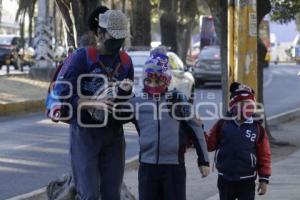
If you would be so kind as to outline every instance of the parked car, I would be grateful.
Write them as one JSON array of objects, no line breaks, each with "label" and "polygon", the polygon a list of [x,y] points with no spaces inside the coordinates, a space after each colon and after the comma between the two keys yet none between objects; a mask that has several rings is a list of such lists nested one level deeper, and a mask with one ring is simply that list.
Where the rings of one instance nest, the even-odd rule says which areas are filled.
[{"label": "parked car", "polygon": [[21,45],[21,41],[20,37],[13,35],[0,35],[0,70],[3,64],[4,65],[13,65],[15,69],[19,69],[21,65],[21,60],[19,57],[19,52]]},{"label": "parked car", "polygon": [[[186,68],[184,64],[180,58],[174,53],[172,52],[168,52],[167,54],[169,58],[169,62],[171,66],[172,78],[169,88],[169,90],[175,89],[175,88],[183,92],[188,98],[192,99],[192,95],[194,91],[195,81],[192,74],[186,70]],[[134,90],[136,94],[142,92],[143,84],[143,68],[145,63],[149,57],[150,55],[150,51],[146,50],[148,51],[129,51],[127,52],[131,58],[132,60],[135,72],[134,83]]]},{"label": "parked car", "polygon": [[207,46],[202,49],[196,62],[193,68],[193,74],[197,85],[203,85],[207,82],[221,82],[221,66],[220,47],[218,46]]}]

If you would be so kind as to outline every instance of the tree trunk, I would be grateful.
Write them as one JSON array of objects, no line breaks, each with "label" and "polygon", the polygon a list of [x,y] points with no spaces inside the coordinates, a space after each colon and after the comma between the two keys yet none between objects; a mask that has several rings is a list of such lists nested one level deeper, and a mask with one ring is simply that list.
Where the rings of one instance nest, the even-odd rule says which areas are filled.
[{"label": "tree trunk", "polygon": [[127,14],[125,13],[127,13],[126,8],[126,0],[122,0],[122,9],[123,13]]},{"label": "tree trunk", "polygon": [[[217,37],[218,35],[220,43],[221,67],[221,72],[223,76],[221,77],[222,87],[222,103],[223,101],[222,110],[222,114],[225,115],[228,109],[228,90],[229,92],[228,83],[228,56],[227,58],[228,52],[228,44],[227,46],[228,37],[227,39],[228,33],[228,27],[227,16],[228,18],[227,10],[228,6],[226,1],[220,0],[220,4],[221,12],[220,19],[215,23],[218,23],[220,27],[220,30],[216,28],[217,32]],[[223,19],[222,23],[220,23],[221,19]]]},{"label": "tree trunk", "polygon": [[[25,34],[25,17],[26,13],[24,12],[22,15],[21,19],[20,28],[20,35],[22,43],[21,44],[22,48],[24,49],[25,36],[24,38]],[[24,51],[23,52],[24,54]]]},{"label": "tree trunk", "polygon": [[54,1],[53,4],[53,20],[54,28],[53,32],[54,30],[54,34],[55,46],[59,45],[58,44],[58,22],[57,18],[56,5]]},{"label": "tree trunk", "polygon": [[28,31],[29,35],[29,46],[33,46],[33,30],[34,32],[33,28],[34,18],[34,13],[37,0],[33,0],[33,2],[30,8],[28,13],[29,21]]},{"label": "tree trunk", "polygon": [[2,0],[0,0],[0,23],[2,22],[2,18],[3,6],[2,8],[3,4],[2,6]]},{"label": "tree trunk", "polygon": [[258,102],[264,103],[263,102],[263,75],[264,61],[267,51],[267,49],[262,41],[259,37],[259,25],[261,21],[262,21],[265,15],[269,13],[271,9],[271,5],[269,0],[259,0],[261,1],[257,1],[257,18],[258,40],[257,44],[258,54],[258,67],[257,65],[258,71],[258,85],[257,98]]},{"label": "tree trunk", "polygon": [[110,0],[111,2],[111,9],[115,9],[115,0]]},{"label": "tree trunk", "polygon": [[220,42],[221,67],[222,75],[221,79],[222,87],[222,112],[223,116],[227,112],[228,108],[228,90],[229,92],[228,83],[228,57],[227,52],[228,54],[227,39],[227,32],[228,28],[227,19],[227,14],[228,2],[223,0],[207,0],[207,3],[210,9],[211,13],[212,17],[213,15],[215,29],[218,39]]},{"label": "tree trunk", "polygon": [[83,34],[87,32],[88,30],[87,24],[85,20],[86,13],[85,12],[85,6],[88,6],[88,2],[90,2],[90,1],[72,0],[71,3],[71,15],[70,13],[71,18],[73,21],[74,37],[76,45],[76,47],[78,47],[80,38]]},{"label": "tree trunk", "polygon": [[132,20],[131,27],[132,39],[131,41],[133,46],[150,46],[151,38],[151,7],[150,0],[135,0],[131,3],[133,3],[132,8],[133,6],[132,15]]},{"label": "tree trunk", "polygon": [[[258,31],[257,50],[257,58],[258,60],[257,65],[258,63],[257,69],[258,83],[257,100],[258,102],[263,104],[264,106],[263,87],[263,78],[264,66],[264,62],[267,51],[267,49],[262,41],[259,37],[259,25],[262,20],[263,20],[264,16],[268,14],[271,10],[271,5],[269,0],[258,0],[257,3],[257,27]],[[264,111],[264,125],[267,133],[271,141],[275,140],[272,136],[270,132],[266,118],[266,114]]]},{"label": "tree trunk", "polygon": [[63,22],[61,18],[59,21],[59,37],[58,35],[59,39],[59,44],[62,45],[63,43],[63,30],[64,32]]},{"label": "tree trunk", "polygon": [[172,48],[170,49],[176,53],[177,53],[177,10],[178,6],[177,4],[177,0],[164,0],[160,1],[160,6],[162,13],[161,17],[160,18],[161,38],[162,45]]},{"label": "tree trunk", "polygon": [[56,0],[57,5],[63,18],[67,33],[68,42],[68,46],[73,46],[77,47],[80,39],[88,30],[88,26],[87,22],[90,12],[98,6],[100,2],[97,0],[81,1],[83,0],[72,0],[68,1],[60,0]]},{"label": "tree trunk", "polygon": [[73,28],[73,22],[70,16],[69,10],[71,9],[69,4],[66,3],[60,0],[56,0],[57,7],[58,7],[63,20],[64,26],[64,28],[66,32],[66,37],[67,47],[70,46],[76,47],[75,46],[75,42]]},{"label": "tree trunk", "polygon": [[297,31],[300,32],[300,13],[296,15],[295,20]]},{"label": "tree trunk", "polygon": [[185,64],[186,62],[186,57],[188,50],[188,49],[190,45],[191,35],[192,23],[194,22],[191,22],[187,24],[178,24],[177,29],[177,51],[178,55],[182,60]]},{"label": "tree trunk", "polygon": [[46,16],[49,16],[50,5],[49,4],[49,0],[46,0]]},{"label": "tree trunk", "polygon": [[192,30],[197,22],[196,21],[196,16],[199,12],[198,5],[196,0],[178,0],[178,9],[177,38],[177,52],[180,58],[186,63],[186,57],[188,49],[190,46],[191,38],[191,34]]},{"label": "tree trunk", "polygon": [[32,46],[33,44],[33,21],[34,15],[33,17],[30,13],[29,16],[29,23],[28,30],[29,28],[28,32],[29,36],[28,35],[29,41],[29,46]]}]

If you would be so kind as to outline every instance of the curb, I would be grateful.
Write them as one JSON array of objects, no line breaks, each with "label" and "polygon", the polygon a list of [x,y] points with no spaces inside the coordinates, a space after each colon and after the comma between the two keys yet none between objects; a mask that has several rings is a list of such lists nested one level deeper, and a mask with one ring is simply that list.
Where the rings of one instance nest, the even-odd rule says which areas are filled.
[{"label": "curb", "polygon": [[[35,200],[46,199],[46,187],[44,187],[39,189],[38,189],[28,193],[20,195],[7,199],[8,200]],[[125,167],[125,172],[128,171],[132,170],[137,169],[139,163],[138,160],[139,157],[137,156],[135,156],[130,159],[126,160]]]},{"label": "curb", "polygon": [[13,115],[26,113],[31,112],[41,111],[46,108],[45,107],[44,103],[44,99],[40,99],[42,100],[37,100],[20,102],[10,103],[0,104],[0,116],[8,116]]},{"label": "curb", "polygon": [[290,121],[298,117],[300,117],[300,106],[299,108],[293,109],[286,112],[285,112],[275,115],[272,116],[267,118],[268,124],[268,125],[272,126],[279,125],[277,124],[282,123]]},{"label": "curb", "polygon": [[37,190],[24,194],[20,195],[7,199],[8,200],[29,200],[40,197],[40,195],[44,194],[46,191],[46,187],[42,187],[44,188],[41,188]]},{"label": "curb", "polygon": [[1,74],[0,77],[27,77],[30,75],[27,73],[19,73],[15,74]]},{"label": "curb", "polygon": [[210,197],[204,200],[219,200],[219,194],[215,194],[215,195]]},{"label": "curb", "polygon": [[137,155],[135,156],[130,159],[126,160],[125,167],[125,171],[128,171],[137,169],[139,164],[139,156]]},{"label": "curb", "polygon": [[[300,116],[300,107],[289,111],[278,114],[267,118],[268,124],[271,126],[279,124],[277,123],[282,123],[293,120],[295,118]],[[39,200],[40,200],[43,196],[45,200],[45,196],[46,187],[44,187],[37,190],[24,194],[7,199],[8,200],[37,200],[39,197]],[[137,169],[139,163],[138,160],[138,156],[133,157],[133,158],[126,160],[125,167],[125,171],[127,171]],[[216,195],[206,199],[209,200],[214,200],[218,197]]]}]

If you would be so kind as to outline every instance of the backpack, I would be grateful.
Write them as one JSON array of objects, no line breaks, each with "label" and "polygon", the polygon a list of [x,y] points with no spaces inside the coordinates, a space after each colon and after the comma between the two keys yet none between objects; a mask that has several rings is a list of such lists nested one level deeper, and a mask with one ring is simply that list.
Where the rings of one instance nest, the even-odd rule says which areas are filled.
[{"label": "backpack", "polygon": [[[54,122],[58,122],[60,121],[66,123],[70,123],[72,116],[72,108],[69,104],[63,101],[68,97],[62,97],[58,98],[55,94],[60,94],[60,88],[55,87],[56,82],[58,82],[60,75],[67,71],[70,66],[74,53],[72,53],[65,59],[63,63],[57,66],[55,71],[50,82],[47,94],[45,103],[46,107],[46,111],[45,112],[46,116]],[[90,66],[96,63],[97,64],[102,63],[97,58],[97,49],[92,47],[88,47],[90,48],[86,48],[88,65]],[[118,68],[114,71],[118,71],[120,67],[127,68],[131,67],[131,59],[125,51],[119,51],[120,62]]]}]

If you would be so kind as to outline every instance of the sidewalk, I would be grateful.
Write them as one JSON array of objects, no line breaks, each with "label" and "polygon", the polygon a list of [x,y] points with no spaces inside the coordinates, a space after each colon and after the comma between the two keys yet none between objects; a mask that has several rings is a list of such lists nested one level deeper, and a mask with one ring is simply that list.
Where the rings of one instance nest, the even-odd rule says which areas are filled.
[{"label": "sidewalk", "polygon": [[[258,200],[295,200],[300,199],[300,149],[299,151],[300,143],[300,118],[299,118],[287,123],[271,127],[272,133],[275,138],[281,141],[289,142],[292,145],[286,146],[272,146],[273,167],[273,171],[268,190],[266,195],[257,197]],[[186,153],[187,181],[187,200],[218,200],[218,193],[216,185],[217,179],[216,170],[206,178],[202,179],[196,164],[196,155],[193,148]],[[132,193],[138,198],[138,177],[137,170],[133,170],[125,173],[125,182]],[[212,152],[210,155],[212,161],[213,154]]]},{"label": "sidewalk", "polygon": [[[287,146],[276,146],[272,145],[272,162],[273,171],[267,194],[256,198],[258,200],[298,200],[300,195],[300,121],[299,117],[284,123],[280,123],[270,126],[273,137],[282,142],[287,142],[291,144]],[[186,154],[187,180],[187,200],[218,200],[218,193],[216,185],[217,179],[216,170],[210,174],[207,178],[202,179],[196,164],[196,156],[194,149],[190,149]],[[124,181],[129,189],[138,200],[138,175],[136,165],[132,165],[129,170],[125,171]],[[24,198],[15,198],[10,200],[45,200],[46,198],[45,193],[43,192],[35,191]],[[210,153],[210,160],[213,160],[213,153]]]},{"label": "sidewalk", "polygon": [[49,83],[35,80],[31,80],[25,77],[13,76],[0,76],[0,116],[4,116],[14,114],[20,114],[20,113],[36,111],[44,109],[44,101]]}]

